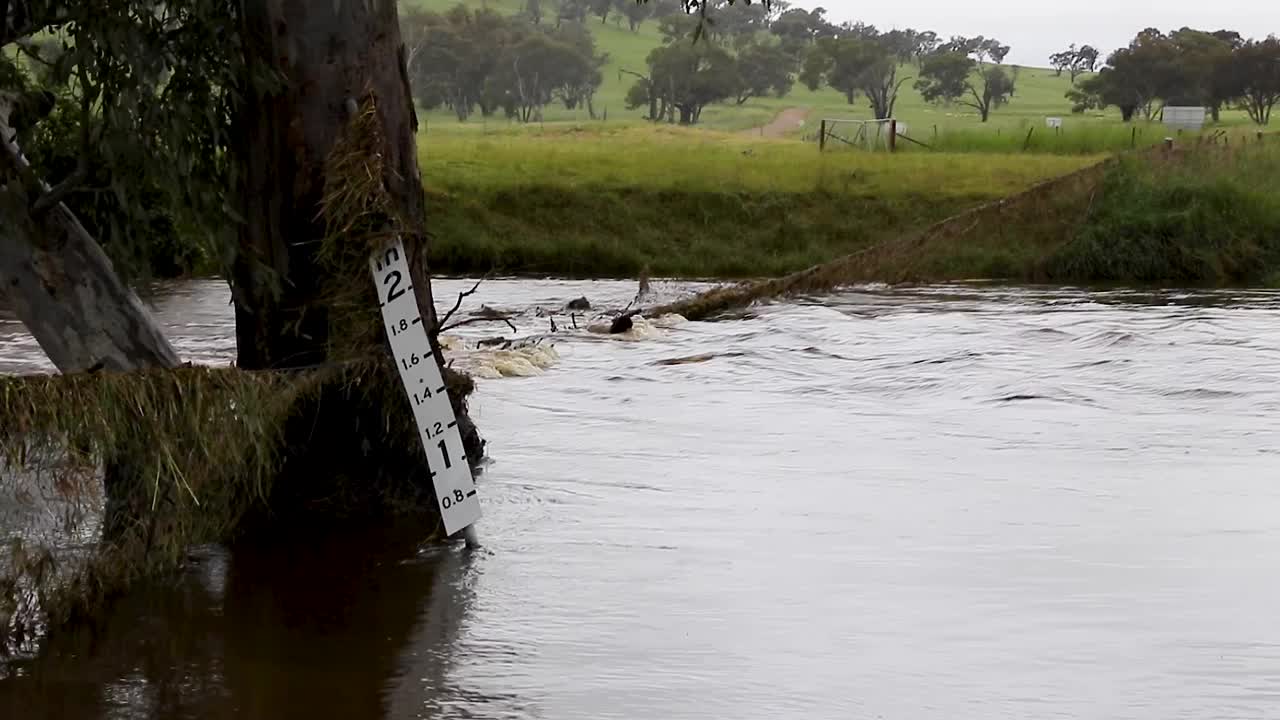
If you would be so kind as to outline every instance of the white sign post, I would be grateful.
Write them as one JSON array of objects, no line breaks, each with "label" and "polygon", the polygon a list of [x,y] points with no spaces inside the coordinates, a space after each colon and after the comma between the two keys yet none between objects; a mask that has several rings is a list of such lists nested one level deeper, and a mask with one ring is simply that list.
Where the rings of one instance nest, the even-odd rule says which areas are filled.
[{"label": "white sign post", "polygon": [[377,289],[385,329],[402,382],[413,408],[414,416],[427,456],[428,467],[447,534],[452,535],[476,522],[481,514],[477,491],[458,426],[440,370],[433,355],[424,323],[419,311],[402,240],[398,237],[371,256],[370,265]]}]

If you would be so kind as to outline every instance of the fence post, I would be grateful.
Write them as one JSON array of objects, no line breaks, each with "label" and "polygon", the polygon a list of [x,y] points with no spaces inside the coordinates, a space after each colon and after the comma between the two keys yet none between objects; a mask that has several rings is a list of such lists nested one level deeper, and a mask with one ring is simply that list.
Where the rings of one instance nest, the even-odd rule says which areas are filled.
[{"label": "fence post", "polygon": [[827,133],[827,121],[823,118],[820,122],[820,129],[819,146],[820,152],[825,150],[826,137]]},{"label": "fence post", "polygon": [[897,124],[897,119],[890,119],[889,126],[890,133],[888,141],[888,148],[891,153],[896,152]]}]

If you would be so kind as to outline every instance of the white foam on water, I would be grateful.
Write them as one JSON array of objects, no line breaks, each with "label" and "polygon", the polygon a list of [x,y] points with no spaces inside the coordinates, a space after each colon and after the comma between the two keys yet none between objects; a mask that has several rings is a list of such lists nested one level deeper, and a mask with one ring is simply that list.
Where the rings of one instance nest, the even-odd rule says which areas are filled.
[{"label": "white foam on water", "polygon": [[454,369],[479,379],[499,379],[513,377],[528,377],[539,376],[559,362],[560,356],[554,346],[548,343],[531,343],[525,345],[501,348],[468,347],[460,338],[441,336],[440,340],[445,359]]}]

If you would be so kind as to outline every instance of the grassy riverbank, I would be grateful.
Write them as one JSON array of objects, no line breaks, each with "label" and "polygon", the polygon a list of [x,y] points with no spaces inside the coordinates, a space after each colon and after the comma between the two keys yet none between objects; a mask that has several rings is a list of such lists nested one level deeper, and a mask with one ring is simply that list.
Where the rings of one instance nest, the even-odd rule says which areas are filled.
[{"label": "grassy riverbank", "polygon": [[1101,282],[1217,285],[1270,284],[1280,281],[1280,194],[1272,179],[1280,175],[1280,142],[1241,138],[1199,148],[1185,142],[1171,157],[1158,150],[1140,154],[1056,186],[1042,183],[1100,163],[1104,155],[970,152],[820,153],[810,144],[674,129],[623,129],[436,133],[422,143],[424,176],[430,191],[433,267],[437,272],[547,274],[587,277],[634,276],[646,270],[657,276],[740,278],[783,275],[888,241],[919,236],[919,231],[970,208],[1001,200],[975,224],[960,223],[926,235],[910,251],[872,252],[848,280],[948,280],[981,277],[1023,282]]},{"label": "grassy riverbank", "polygon": [[1237,146],[1228,149],[1213,147],[1151,162],[1128,158],[1107,173],[1083,222],[1070,241],[1055,249],[1042,260],[1042,272],[1047,279],[1203,285],[1280,285],[1280,188],[1275,183],[1280,174],[1280,144]]},{"label": "grassy riverbank", "polygon": [[663,128],[627,128],[601,132],[577,130],[431,133],[420,142],[424,180],[429,188],[434,270],[449,273],[539,273],[581,276],[634,276],[646,268],[656,276],[747,277],[782,274],[836,257],[943,219],[968,207],[995,200],[1097,161],[1099,156],[1042,156],[1026,154],[914,154],[819,153],[811,143],[759,141],[742,136]]}]

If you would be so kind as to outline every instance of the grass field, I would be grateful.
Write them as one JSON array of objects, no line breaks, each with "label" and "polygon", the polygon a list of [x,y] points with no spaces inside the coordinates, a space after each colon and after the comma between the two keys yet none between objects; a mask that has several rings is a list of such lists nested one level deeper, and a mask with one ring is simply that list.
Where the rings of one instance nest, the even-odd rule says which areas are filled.
[{"label": "grass field", "polygon": [[490,131],[432,130],[420,143],[422,172],[429,192],[433,268],[447,272],[541,273],[586,276],[635,276],[646,268],[655,275],[693,277],[754,277],[781,274],[827,260],[1095,162],[1099,156],[919,153],[915,154],[819,153],[815,145],[792,140],[763,141],[740,135],[669,127],[555,128],[548,126]]}]

